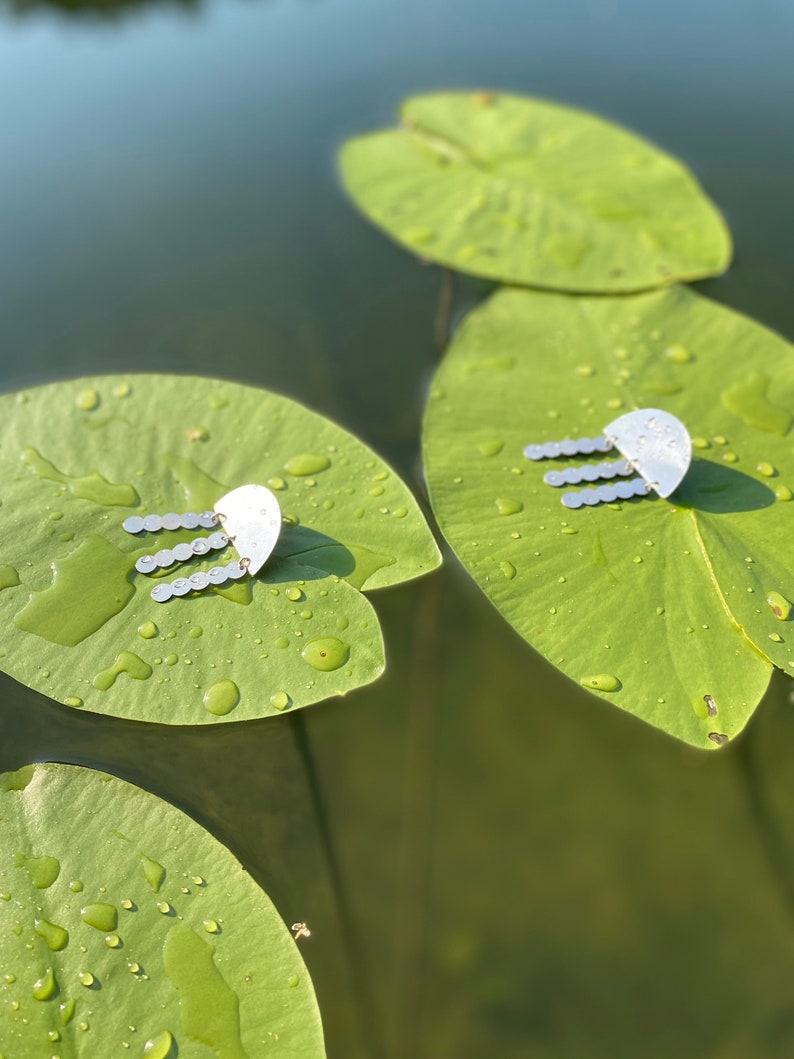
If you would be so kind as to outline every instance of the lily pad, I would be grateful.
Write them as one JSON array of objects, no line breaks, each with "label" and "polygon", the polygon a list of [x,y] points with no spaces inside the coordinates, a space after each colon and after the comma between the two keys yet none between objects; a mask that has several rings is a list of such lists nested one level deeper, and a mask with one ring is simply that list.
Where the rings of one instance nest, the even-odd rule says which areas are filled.
[{"label": "lily pad", "polygon": [[730,263],[732,240],[724,222],[691,173],[680,162],[638,136],[595,115],[537,99],[492,92],[447,92],[410,97],[401,105],[401,127],[354,138],[344,146],[341,158],[343,180],[352,198],[367,217],[398,242],[423,258],[466,273],[509,283],[581,292],[629,292],[722,273]]},{"label": "lily pad", "polygon": [[157,798],[111,776],[81,767],[47,764],[0,775],[0,898],[3,1017],[0,1021],[0,1053],[10,1056],[49,1057],[145,1056],[170,1059],[212,1055],[243,1059],[266,1055],[288,1059],[321,1059],[325,1055],[320,1018],[311,982],[296,945],[269,899],[227,849],[181,812]]},{"label": "lily pad", "polygon": [[[435,542],[409,489],[370,449],[336,425],[285,398],[258,389],[206,379],[170,376],[110,376],[55,384],[0,397],[0,529],[4,541],[0,577],[0,610],[6,631],[0,664],[12,677],[68,705],[97,712],[159,723],[198,724],[250,719],[313,703],[373,681],[383,670],[383,649],[377,616],[361,590],[398,583],[434,568],[440,560]],[[207,534],[207,530],[128,534],[121,525],[129,515],[207,510],[232,487],[250,483],[266,484],[278,498],[285,521],[274,553],[257,576],[159,604],[150,595],[155,578],[135,571],[136,558]],[[231,549],[158,572],[167,582],[237,557]]]},{"label": "lily pad", "polygon": [[[790,549],[794,472],[791,427],[794,410],[794,359],[791,345],[767,329],[680,286],[664,291],[612,300],[502,289],[465,320],[437,374],[426,413],[424,451],[431,502],[443,532],[468,571],[516,630],[564,673],[607,700],[695,746],[713,748],[739,733],[761,698],[775,666],[794,673],[794,569]],[[682,421],[693,439],[693,463],[679,488],[666,500],[654,497],[568,511],[560,502],[561,491],[543,483],[546,470],[600,461],[588,456],[536,463],[522,455],[527,443],[595,436],[621,413],[648,407],[665,409]]]}]

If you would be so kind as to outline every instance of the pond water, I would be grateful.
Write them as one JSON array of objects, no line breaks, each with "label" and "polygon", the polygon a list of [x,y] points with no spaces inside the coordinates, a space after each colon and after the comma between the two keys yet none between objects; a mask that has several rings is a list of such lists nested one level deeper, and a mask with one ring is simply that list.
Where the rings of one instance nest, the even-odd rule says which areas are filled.
[{"label": "pond water", "polygon": [[[705,292],[794,336],[791,118],[793,6],[781,0],[676,0],[664,3],[595,0],[0,0],[0,178],[4,195],[0,250],[0,367],[3,389],[92,372],[163,371],[215,375],[269,387],[295,397],[363,436],[422,491],[418,436],[424,392],[438,356],[433,334],[441,278],[378,235],[349,206],[338,186],[334,153],[345,136],[388,123],[401,96],[432,87],[485,86],[535,93],[590,108],[631,126],[689,162],[728,217],[737,243],[736,264],[725,278],[700,285]],[[787,680],[775,681],[747,736],[717,755],[691,751],[574,687],[517,638],[449,556],[441,573],[373,597],[384,626],[390,668],[377,685],[293,716],[212,730],[167,729],[78,714],[1,678],[0,769],[48,759],[89,764],[129,779],[181,806],[229,845],[272,896],[287,921],[306,920],[313,936],[302,943],[321,1002],[331,1059],[630,1059],[783,1057],[794,1054],[792,911],[794,907],[794,724]],[[485,284],[458,282],[454,318],[486,293]]]}]

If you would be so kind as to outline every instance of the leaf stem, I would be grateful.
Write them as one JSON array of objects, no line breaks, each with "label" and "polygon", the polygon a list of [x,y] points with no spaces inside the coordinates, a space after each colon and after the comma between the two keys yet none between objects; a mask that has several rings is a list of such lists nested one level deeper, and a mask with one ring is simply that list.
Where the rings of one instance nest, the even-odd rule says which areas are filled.
[{"label": "leaf stem", "polygon": [[362,943],[347,895],[335,850],[331,826],[325,808],[325,800],[305,720],[300,712],[291,716],[291,727],[306,779],[310,801],[315,818],[331,890],[339,921],[344,949],[354,993],[352,1000],[357,1014],[363,1042],[370,1059],[387,1059],[388,1053],[376,1015],[376,1009]]},{"label": "leaf stem", "polygon": [[737,742],[735,749],[736,760],[751,816],[772,877],[791,918],[794,918],[794,879],[788,861],[783,833],[775,817],[763,784],[763,774],[756,749],[756,732],[759,726],[757,719]]},{"label": "leaf stem", "polygon": [[417,611],[412,646],[413,665],[409,701],[403,792],[401,851],[398,879],[398,897],[395,918],[395,1022],[399,1036],[399,1055],[418,1056],[421,1050],[418,1036],[422,1020],[422,969],[426,964],[426,942],[430,926],[428,922],[433,841],[436,760],[440,674],[444,668],[440,658],[439,613],[441,579],[435,578],[425,586]]}]

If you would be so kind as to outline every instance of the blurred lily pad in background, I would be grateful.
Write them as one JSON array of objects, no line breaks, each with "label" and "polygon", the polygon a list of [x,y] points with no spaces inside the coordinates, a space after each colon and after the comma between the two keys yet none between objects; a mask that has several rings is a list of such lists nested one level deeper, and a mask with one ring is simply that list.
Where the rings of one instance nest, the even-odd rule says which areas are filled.
[{"label": "blurred lily pad in background", "polygon": [[365,215],[394,239],[424,259],[464,272],[508,283],[583,292],[627,292],[720,274],[730,264],[731,238],[725,223],[689,171],[678,161],[636,135],[598,116],[546,101],[498,92],[444,92],[410,97],[400,107],[400,126],[348,140],[341,154],[342,175],[349,194]]}]

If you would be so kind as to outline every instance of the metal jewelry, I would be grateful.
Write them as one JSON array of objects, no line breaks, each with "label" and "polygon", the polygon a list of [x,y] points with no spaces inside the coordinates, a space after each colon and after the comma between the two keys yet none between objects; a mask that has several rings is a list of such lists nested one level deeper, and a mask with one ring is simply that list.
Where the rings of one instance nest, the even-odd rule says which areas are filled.
[{"label": "metal jewelry", "polygon": [[163,603],[169,599],[257,574],[271,554],[278,539],[282,524],[281,510],[276,496],[264,486],[252,484],[236,488],[217,501],[214,508],[200,513],[130,516],[123,523],[123,529],[132,534],[182,529],[215,529],[210,535],[139,557],[134,565],[138,571],[148,575],[195,557],[201,557],[233,545],[239,556],[238,560],[168,582],[160,581],[152,588],[151,595],[156,602]]},{"label": "metal jewelry", "polygon": [[565,492],[561,498],[562,505],[572,509],[648,495],[652,491],[664,499],[672,494],[684,478],[691,463],[692,447],[688,432],[680,421],[668,412],[656,409],[641,409],[621,416],[604,427],[602,436],[526,445],[524,455],[534,461],[579,455],[604,454],[616,449],[625,459],[548,471],[543,477],[547,485],[558,487],[615,478],[623,479],[612,484]]}]

